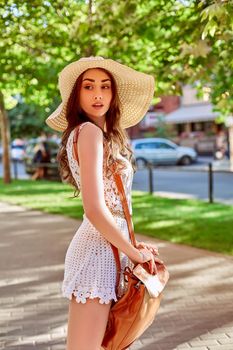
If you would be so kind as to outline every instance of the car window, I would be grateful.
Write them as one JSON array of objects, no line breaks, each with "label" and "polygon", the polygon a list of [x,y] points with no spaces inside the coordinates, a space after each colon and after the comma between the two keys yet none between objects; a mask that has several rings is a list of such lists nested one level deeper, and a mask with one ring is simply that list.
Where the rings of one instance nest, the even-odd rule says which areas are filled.
[{"label": "car window", "polygon": [[158,142],[158,146],[156,146],[160,149],[174,149],[172,150],[176,149],[172,146],[164,142]]},{"label": "car window", "polygon": [[140,143],[136,144],[135,149],[156,149],[157,147],[157,143],[155,142],[148,142],[144,143]]}]

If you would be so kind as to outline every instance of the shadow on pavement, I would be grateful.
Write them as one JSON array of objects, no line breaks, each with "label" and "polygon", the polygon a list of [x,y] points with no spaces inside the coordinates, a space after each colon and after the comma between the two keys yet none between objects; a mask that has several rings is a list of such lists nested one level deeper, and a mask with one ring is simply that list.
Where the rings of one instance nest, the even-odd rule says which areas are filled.
[{"label": "shadow on pavement", "polygon": [[[0,215],[1,225],[1,252],[0,256],[1,276],[0,286],[1,314],[0,324],[1,334],[0,349],[22,350],[54,350],[65,349],[67,324],[68,300],[61,297],[61,287],[66,249],[80,223],[79,221],[56,215],[51,215],[37,211],[29,211],[19,207],[6,205]],[[233,291],[233,279],[232,275],[233,265],[233,260],[220,254],[212,253],[199,249],[182,246],[163,241],[156,241],[159,247],[161,257],[166,261],[171,275],[169,283],[166,289],[159,313],[154,323],[130,349],[134,350],[138,349],[151,350],[196,349],[223,350],[228,349],[228,341],[233,341],[233,307],[232,303]],[[144,236],[142,240],[155,241]]]}]

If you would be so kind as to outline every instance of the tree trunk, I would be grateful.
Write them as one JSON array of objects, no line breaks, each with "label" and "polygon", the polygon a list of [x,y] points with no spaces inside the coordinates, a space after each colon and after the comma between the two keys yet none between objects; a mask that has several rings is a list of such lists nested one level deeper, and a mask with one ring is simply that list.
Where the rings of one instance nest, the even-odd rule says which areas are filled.
[{"label": "tree trunk", "polygon": [[230,125],[229,128],[229,146],[230,160],[230,164],[232,170],[233,168],[233,125]]},{"label": "tree trunk", "polygon": [[[92,20],[93,12],[93,0],[88,0],[88,19],[89,29],[89,33],[92,33],[92,22],[93,18]],[[92,38],[89,43],[89,45],[86,50],[86,56],[92,56],[93,54],[93,49]]]},{"label": "tree trunk", "polygon": [[4,97],[1,91],[0,92],[0,115],[1,135],[2,140],[3,156],[3,182],[7,184],[11,182],[10,165],[10,150],[9,152],[10,139],[9,124],[8,120],[7,113],[4,106]]}]

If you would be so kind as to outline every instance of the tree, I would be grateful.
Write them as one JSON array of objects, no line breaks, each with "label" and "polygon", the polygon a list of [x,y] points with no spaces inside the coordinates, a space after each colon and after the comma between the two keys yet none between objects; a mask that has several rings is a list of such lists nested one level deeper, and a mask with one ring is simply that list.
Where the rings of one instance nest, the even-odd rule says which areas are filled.
[{"label": "tree", "polygon": [[198,82],[199,96],[203,94],[203,86],[209,86],[211,100],[214,106],[214,110],[220,113],[219,122],[224,122],[229,128],[230,154],[231,163],[233,163],[233,123],[231,122],[233,113],[233,24],[233,2],[224,0],[206,1],[197,1],[196,8],[200,22],[194,31],[191,44],[185,44],[183,47],[183,54],[187,59],[187,64],[189,68],[192,82]]},{"label": "tree", "polygon": [[[136,0],[113,2],[109,0],[97,0],[95,4],[95,10],[93,15],[92,26],[95,42],[93,46],[94,51],[102,55],[109,55],[133,67],[154,75],[156,79],[156,96],[163,94],[182,94],[181,86],[188,83],[196,86],[200,97],[209,87],[210,98],[215,110],[219,113],[219,121],[224,121],[229,125],[231,157],[233,163],[233,128],[229,116],[233,115],[233,18],[233,1],[221,0],[209,0],[193,1],[183,0],[165,1],[149,0],[145,2]],[[98,46],[99,42],[104,45]]]},{"label": "tree", "polygon": [[[232,112],[232,55],[233,19],[232,1],[215,0],[211,1],[179,0],[131,0],[114,2],[110,0],[62,0],[36,0],[28,2],[9,0],[0,10],[2,39],[1,46],[1,71],[0,90],[4,96],[20,94],[26,103],[34,103],[47,109],[58,95],[57,84],[57,74],[66,64],[77,59],[81,56],[98,55],[110,57],[135,68],[154,75],[156,79],[156,96],[163,94],[180,94],[182,83],[197,83],[201,94],[203,87],[209,86],[212,102],[221,113],[223,119]],[[0,114],[3,127],[6,113],[1,102],[1,108]],[[2,137],[7,143],[7,137]],[[6,128],[2,127],[3,133]],[[7,154],[7,145],[5,149]]]},{"label": "tree", "polygon": [[216,111],[220,112],[220,121],[225,121],[225,123],[229,128],[230,154],[231,163],[233,164],[233,123],[232,119],[233,113],[233,44],[233,1],[222,1],[221,0],[208,2],[204,1],[199,6],[202,10],[201,15],[201,19],[205,26],[202,32],[202,38],[203,40],[207,39],[211,50],[207,58],[211,63],[206,72],[208,76],[202,77],[202,81],[210,81],[211,91],[211,98]]},{"label": "tree", "polygon": [[73,12],[84,23],[88,15],[87,4],[83,1],[54,1],[52,2],[39,0],[27,2],[23,2],[19,0],[14,1],[10,0],[5,3],[0,9],[1,19],[0,26],[2,35],[2,39],[0,45],[1,50],[0,105],[0,118],[2,134],[4,175],[4,183],[10,182],[9,144],[10,140],[9,131],[9,124],[6,110],[4,106],[4,98],[11,96],[19,95],[23,96],[25,102],[34,103],[45,108],[49,106],[54,99],[54,94],[57,93],[57,72],[62,69],[65,60],[72,60],[76,54],[81,51],[80,46],[73,47],[69,47],[70,24],[73,20]]},{"label": "tree", "polygon": [[9,150],[10,139],[9,130],[9,125],[6,110],[4,104],[4,100],[2,92],[0,90],[0,108],[1,128],[1,133],[3,148],[3,158],[4,178],[4,182],[9,184],[10,180],[10,169]]},{"label": "tree", "polygon": [[[11,134],[12,139],[17,138],[38,137],[38,135],[44,132],[51,132],[51,130],[44,122],[46,115],[47,115],[48,107],[44,108],[43,106],[39,106],[35,104],[23,103],[21,100],[13,109],[9,110],[8,115],[10,124]],[[56,99],[56,105],[54,102],[54,109],[58,102]]]}]

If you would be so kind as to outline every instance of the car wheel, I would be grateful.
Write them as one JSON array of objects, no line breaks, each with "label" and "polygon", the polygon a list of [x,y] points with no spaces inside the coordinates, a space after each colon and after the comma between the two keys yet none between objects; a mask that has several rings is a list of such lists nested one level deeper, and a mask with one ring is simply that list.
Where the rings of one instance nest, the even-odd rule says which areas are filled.
[{"label": "car wheel", "polygon": [[138,168],[138,169],[142,169],[146,167],[148,163],[146,159],[142,158],[137,158],[136,160],[136,164]]},{"label": "car wheel", "polygon": [[190,165],[192,163],[192,159],[188,156],[184,156],[180,159],[179,164],[184,165]]}]

